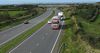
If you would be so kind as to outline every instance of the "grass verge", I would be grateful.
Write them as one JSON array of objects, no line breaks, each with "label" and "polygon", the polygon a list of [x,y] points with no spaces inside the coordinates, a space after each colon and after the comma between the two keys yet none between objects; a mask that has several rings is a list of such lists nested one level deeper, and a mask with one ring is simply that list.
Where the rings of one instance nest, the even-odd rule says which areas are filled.
[{"label": "grass verge", "polygon": [[15,38],[11,40],[3,45],[0,46],[0,53],[5,53],[12,49],[22,42],[23,41],[29,37],[35,32],[39,29],[45,24],[46,24],[49,19],[54,15],[54,10],[53,13],[46,19],[40,23],[38,24],[34,27],[26,31]]},{"label": "grass verge", "polygon": [[[77,53],[77,50],[76,52],[74,45],[75,47],[74,42],[73,44],[71,37],[72,39],[73,33],[71,27],[72,26],[72,22],[70,18],[70,16],[66,16],[69,14],[65,12],[67,11],[64,11],[65,17],[69,19],[66,19],[65,22],[66,26],[67,25],[65,29],[64,28],[64,33],[62,37],[61,36],[60,45],[61,47],[59,53],[73,53],[73,52]],[[67,49],[66,50],[66,48],[67,48]]]},{"label": "grass verge", "polygon": [[[72,26],[68,27],[66,27],[65,31],[64,29],[64,34],[61,40],[62,44],[61,50],[60,53],[100,53],[99,49],[96,49],[92,47],[91,46],[88,41],[86,41],[82,39],[82,35],[85,36],[85,35],[88,36],[85,34],[86,35],[82,34],[79,34],[81,33],[75,34],[73,33],[74,31],[71,27],[76,28],[75,26]],[[99,32],[98,27],[99,29],[98,24],[96,25],[95,23],[95,25],[91,23],[88,23],[84,21],[85,22],[81,21],[83,25],[84,28],[82,29],[87,29],[87,31],[86,32],[94,33],[95,35],[95,33],[98,34],[99,34]],[[99,48],[100,43],[99,45],[99,43],[94,44],[99,47],[97,48]],[[67,26],[70,25],[67,23],[69,23],[67,19],[66,22]],[[99,22],[100,21],[96,22],[99,23]],[[91,37],[93,35],[92,33]],[[91,39],[90,41],[92,41]],[[71,23],[70,22],[70,24],[71,24]],[[77,24],[78,24],[78,23],[77,22]],[[96,35],[96,37],[97,37],[97,36]],[[88,37],[86,37],[86,38],[87,38]],[[94,38],[94,37],[93,36],[93,38]],[[92,42],[92,44],[93,44],[93,43]]]},{"label": "grass verge", "polygon": [[[85,51],[83,45],[81,45],[81,43],[79,39],[77,37],[79,36],[75,35],[74,29],[73,31],[73,27],[75,27],[73,24],[73,22],[71,18],[72,17],[70,17],[66,14],[69,14],[65,11],[64,10],[66,17],[70,18],[65,20],[65,24],[67,25],[64,31],[64,35],[62,37],[60,42],[62,43],[60,43],[61,47],[61,48],[59,53],[85,53]],[[78,40],[78,41],[77,42],[77,40]]]}]

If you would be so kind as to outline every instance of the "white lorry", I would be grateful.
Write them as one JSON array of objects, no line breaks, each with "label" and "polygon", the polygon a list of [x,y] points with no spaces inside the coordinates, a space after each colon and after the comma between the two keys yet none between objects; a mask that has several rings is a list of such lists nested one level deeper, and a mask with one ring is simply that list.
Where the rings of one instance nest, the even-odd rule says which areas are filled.
[{"label": "white lorry", "polygon": [[64,19],[65,19],[63,15],[63,12],[59,12],[58,15],[58,16],[61,20]]}]

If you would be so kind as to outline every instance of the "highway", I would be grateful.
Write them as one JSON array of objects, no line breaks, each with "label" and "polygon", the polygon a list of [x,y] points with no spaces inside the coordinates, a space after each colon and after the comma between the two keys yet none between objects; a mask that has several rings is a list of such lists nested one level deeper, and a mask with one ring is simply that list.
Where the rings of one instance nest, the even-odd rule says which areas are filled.
[{"label": "highway", "polygon": [[[10,53],[51,53],[52,49],[57,38],[60,32],[60,30],[52,30],[51,26],[49,25],[51,24],[47,24],[45,25],[41,28],[41,29],[34,33],[27,39],[20,44],[9,52]],[[58,10],[57,9],[55,15],[57,15],[57,11],[58,12],[60,11]]]},{"label": "highway", "polygon": [[25,24],[23,23],[14,27],[7,30],[1,31],[0,34],[0,45],[1,45],[9,41],[10,40],[11,40],[22,33],[33,27],[39,23],[44,20],[49,16],[52,14],[52,9],[50,8],[48,8],[46,12],[43,14],[35,18],[30,20],[29,23],[30,24]]}]

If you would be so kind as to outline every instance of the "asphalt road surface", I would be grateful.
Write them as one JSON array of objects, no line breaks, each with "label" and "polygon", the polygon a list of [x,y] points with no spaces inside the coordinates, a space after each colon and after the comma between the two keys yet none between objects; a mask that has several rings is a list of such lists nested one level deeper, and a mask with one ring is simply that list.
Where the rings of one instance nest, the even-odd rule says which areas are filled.
[{"label": "asphalt road surface", "polygon": [[51,7],[50,9],[49,7],[46,12],[43,14],[29,21],[29,24],[21,24],[7,30],[0,32],[0,45],[4,44],[5,43],[14,38],[20,34],[33,27],[39,23],[44,20],[49,16],[51,15],[52,11]]},{"label": "asphalt road surface", "polygon": [[[52,30],[51,26],[49,25],[51,24],[47,24],[45,25],[39,30],[35,33],[34,32],[32,36],[31,36],[23,42],[20,44],[15,48],[8,53],[50,53],[57,38],[60,31],[61,30]],[[57,10],[55,15],[57,15],[57,12],[59,12],[59,10]]]}]

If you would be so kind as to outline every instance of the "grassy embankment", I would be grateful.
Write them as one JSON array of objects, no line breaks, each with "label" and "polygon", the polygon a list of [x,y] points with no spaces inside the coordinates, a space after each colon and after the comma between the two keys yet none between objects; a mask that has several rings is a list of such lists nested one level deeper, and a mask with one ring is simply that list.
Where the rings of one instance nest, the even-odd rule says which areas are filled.
[{"label": "grassy embankment", "polygon": [[64,11],[67,18],[68,16],[69,19],[65,21],[66,25],[67,25],[65,31],[64,29],[64,34],[61,40],[62,46],[60,52],[61,53],[84,53],[85,52],[84,48],[85,50],[84,46],[81,42],[81,40],[79,36],[78,38],[79,34],[75,34],[75,32],[77,29],[77,24],[75,16],[73,21],[71,16],[70,18],[69,15],[66,14],[70,14],[68,12]]},{"label": "grassy embankment", "polygon": [[65,31],[64,29],[64,34],[62,38],[61,39],[61,43],[59,44],[63,45],[61,47],[60,53],[78,53],[79,51],[78,50],[79,46],[78,43],[74,42],[73,39],[74,33],[72,29],[73,27],[73,23],[69,14],[70,14],[70,11],[66,11],[64,10],[65,17],[67,18],[65,21],[66,26],[67,24]]},{"label": "grassy embankment", "polygon": [[84,30],[86,34],[84,35],[86,36],[83,36],[86,42],[88,42],[88,46],[89,46],[91,51],[95,51],[91,53],[100,53],[100,28],[99,30],[100,26],[99,28],[100,24],[100,15],[96,17],[98,18],[93,22],[88,22],[83,20],[82,22],[81,22]]},{"label": "grassy embankment", "polygon": [[0,53],[5,53],[12,49],[22,42],[23,41],[29,37],[35,32],[39,29],[45,24],[46,24],[49,19],[54,15],[54,10],[53,13],[46,19],[45,20],[38,24],[34,27],[26,31],[20,35],[13,39],[3,45],[0,46]]},{"label": "grassy embankment", "polygon": [[[84,42],[86,42],[88,44],[84,46],[88,49],[86,51],[89,50],[91,53],[100,53],[100,29],[99,29],[99,26],[100,26],[100,16],[99,13],[96,15],[96,19],[94,21],[90,22],[88,19],[85,19],[80,17],[78,19],[81,20],[80,24],[81,22],[82,28],[84,32],[84,34],[81,34],[82,37],[82,40],[84,40]],[[99,12],[99,11],[98,11]]]},{"label": "grassy embankment", "polygon": [[[100,48],[99,45],[100,47],[100,42],[98,41],[100,36],[99,37],[100,33],[99,31],[100,31],[99,27],[100,23],[100,15],[99,15],[97,20],[95,22],[89,23],[81,20],[81,23],[83,28],[82,28],[85,32],[87,34],[80,34],[80,32],[76,34],[75,35],[76,28],[79,28],[75,26],[78,25],[79,27],[78,20],[79,20],[78,16],[74,16],[74,20],[72,22],[71,19],[67,20],[66,19],[66,24],[67,26],[65,30],[64,29],[64,34],[61,40],[62,47],[61,48],[60,53],[100,53],[99,49],[96,48]],[[71,14],[66,11],[64,11],[67,18],[68,17],[70,16],[68,15],[66,14]],[[90,38],[92,37],[93,38],[88,40],[87,37]],[[90,34],[89,36],[87,35]],[[70,18],[72,18],[71,16]],[[97,36],[97,40],[96,38]],[[94,46],[93,44],[94,42]],[[68,27],[69,26],[71,27]],[[90,43],[91,42],[93,43]]]}]

